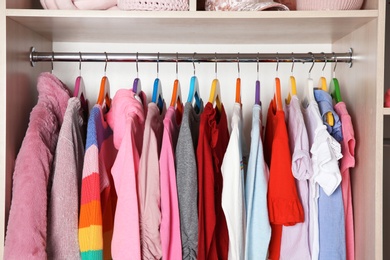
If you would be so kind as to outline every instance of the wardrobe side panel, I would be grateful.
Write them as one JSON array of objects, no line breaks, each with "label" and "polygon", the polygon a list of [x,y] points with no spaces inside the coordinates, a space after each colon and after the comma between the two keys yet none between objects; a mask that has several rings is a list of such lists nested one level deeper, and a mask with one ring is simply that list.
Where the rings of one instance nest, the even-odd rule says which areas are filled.
[{"label": "wardrobe side panel", "polygon": [[[3,200],[0,200],[5,211],[1,211],[5,218],[5,228],[7,224],[11,197],[12,179],[12,175],[15,163],[15,159],[19,150],[27,128],[29,120],[29,115],[33,106],[35,105],[37,98],[36,81],[40,72],[49,70],[51,65],[47,63],[39,63],[34,68],[30,66],[29,57],[29,51],[31,46],[41,49],[48,50],[52,50],[52,45],[49,41],[17,23],[8,17],[6,22],[7,38],[7,44],[6,48],[7,52],[6,81],[6,138],[5,187],[1,187]],[[0,256],[3,256],[3,243],[0,243],[1,247]],[[1,229],[2,233],[6,233]]]},{"label": "wardrobe side panel", "polygon": [[342,97],[352,118],[354,129],[356,142],[355,157],[356,163],[355,168],[351,170],[351,175],[353,198],[356,260],[376,259],[382,259],[382,175],[381,171],[382,157],[381,143],[378,147],[379,138],[383,135],[377,133],[383,130],[377,126],[382,124],[377,113],[377,96],[378,86],[382,80],[378,80],[378,60],[383,59],[379,54],[377,41],[378,37],[377,32],[377,21],[375,20],[353,32],[349,35],[334,43],[333,51],[337,52],[352,47],[355,59],[351,69],[344,66],[336,69],[336,77],[339,79]]}]

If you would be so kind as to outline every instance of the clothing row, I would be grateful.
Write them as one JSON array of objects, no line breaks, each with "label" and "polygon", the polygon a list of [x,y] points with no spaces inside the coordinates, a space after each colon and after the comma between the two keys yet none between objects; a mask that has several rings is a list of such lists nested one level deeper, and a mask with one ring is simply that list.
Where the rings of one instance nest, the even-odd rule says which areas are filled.
[{"label": "clothing row", "polygon": [[243,136],[242,105],[237,97],[232,114],[230,135],[224,105],[217,98],[215,108],[212,98],[205,106],[199,95],[194,102],[178,103],[166,109],[163,103],[148,102],[145,93],[126,89],[117,90],[107,113],[105,105],[97,104],[90,110],[87,124],[83,100],[73,96],[66,86],[51,73],[42,73],[38,79],[38,102],[31,112],[29,126],[16,160],[13,177],[12,198],[5,244],[4,259],[300,259],[354,259],[353,218],[349,169],[354,166],[354,150],[355,142],[351,119],[338,93],[334,107],[327,91],[312,88],[312,79],[308,80],[309,93],[301,103],[293,89],[283,110],[279,88],[268,109],[265,131],[263,135],[262,108],[258,95],[252,109],[252,126],[249,154]]}]

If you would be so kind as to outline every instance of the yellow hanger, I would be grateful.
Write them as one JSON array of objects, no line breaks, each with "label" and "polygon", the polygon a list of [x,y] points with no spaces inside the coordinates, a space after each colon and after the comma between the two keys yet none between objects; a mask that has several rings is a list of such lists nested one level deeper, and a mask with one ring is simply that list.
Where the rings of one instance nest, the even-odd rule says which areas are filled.
[{"label": "yellow hanger", "polygon": [[103,106],[104,103],[107,109],[109,109],[111,104],[110,91],[110,85],[107,77],[106,76],[107,63],[108,61],[107,53],[105,53],[106,57],[106,60],[104,72],[105,75],[102,77],[97,102],[97,104]]},{"label": "yellow hanger", "polygon": [[219,81],[218,79],[214,79],[212,82],[212,84],[209,98],[209,102],[213,104],[216,103],[217,110],[218,109],[221,113],[222,107],[220,92],[220,86]]},{"label": "yellow hanger", "polygon": [[[290,104],[292,96],[297,95],[296,86],[296,81],[294,76],[292,75],[290,77],[290,91],[288,95],[288,96],[285,101],[287,105]],[[294,58],[292,58],[292,64],[291,73],[293,74],[294,62]]]},{"label": "yellow hanger", "polygon": [[213,104],[216,103],[216,106],[219,112],[223,111],[222,110],[222,107],[220,91],[220,86],[219,81],[217,78],[217,61],[216,52],[215,54],[215,78],[212,82],[209,99],[209,102]]},{"label": "yellow hanger", "polygon": [[[322,76],[321,78],[320,76],[319,84],[318,88],[326,92],[327,92],[327,85],[326,78]],[[327,112],[326,115],[326,121],[330,126],[334,126],[334,118],[332,113],[331,112]],[[325,56],[325,63],[323,68],[322,70],[323,72],[326,65],[327,60]]]},{"label": "yellow hanger", "polygon": [[[327,85],[326,78],[324,77],[320,77],[319,86],[318,88],[322,90],[327,92]],[[335,125],[334,124],[334,118],[332,113],[331,112],[327,112],[326,115],[326,122],[331,126]]]}]

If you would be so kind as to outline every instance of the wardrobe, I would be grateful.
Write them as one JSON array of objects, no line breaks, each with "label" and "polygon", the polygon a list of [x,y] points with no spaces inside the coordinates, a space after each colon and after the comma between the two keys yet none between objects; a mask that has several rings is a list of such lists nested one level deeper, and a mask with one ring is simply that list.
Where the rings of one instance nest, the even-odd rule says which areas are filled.
[{"label": "wardrobe", "polygon": [[[269,53],[346,52],[353,48],[352,67],[345,63],[338,63],[335,72],[340,83],[342,95],[353,121],[356,141],[356,166],[351,172],[355,226],[356,259],[383,259],[383,204],[384,190],[383,175],[390,172],[390,166],[384,158],[384,129],[390,130],[384,123],[390,114],[390,108],[383,108],[384,83],[386,0],[365,0],[362,10],[346,11],[312,11],[216,12],[207,12],[194,0],[190,0],[190,11],[183,12],[97,11],[41,10],[39,0],[5,0],[0,5],[0,185],[0,256],[3,257],[3,246],[12,192],[12,175],[16,157],[28,125],[30,111],[37,101],[36,79],[41,72],[51,71],[71,88],[80,72],[85,82],[87,97],[93,104],[97,98],[100,80],[104,73],[105,63],[83,62],[79,71],[79,63],[39,62],[31,66],[29,56],[31,47],[43,52],[83,52],[174,53],[189,53],[198,52],[215,53],[217,61],[219,53],[237,53],[238,61],[240,53]],[[212,79],[217,76],[220,80],[222,100],[230,117],[234,101],[236,79],[239,65],[242,82],[241,92],[244,109],[244,122],[249,144],[250,111],[254,103],[255,81],[259,75],[261,83],[261,97],[265,112],[274,92],[274,80],[276,73],[282,81],[282,96],[286,98],[288,91],[288,78],[291,73],[297,78],[297,91],[303,93],[309,69],[313,65],[312,77],[315,83],[322,74],[330,80],[335,64],[295,64],[292,73],[292,63],[279,64],[278,69],[276,63],[260,63],[258,74],[255,63],[193,63],[178,63],[178,77],[181,83],[183,97],[187,96],[190,78],[194,73],[199,77],[201,97],[207,102]],[[164,95],[168,103],[171,97],[173,82],[176,77],[175,63],[140,63],[138,70],[143,90],[150,97],[158,66]],[[111,87],[111,98],[119,88],[130,88],[136,75],[136,64],[108,62],[106,71]]]}]

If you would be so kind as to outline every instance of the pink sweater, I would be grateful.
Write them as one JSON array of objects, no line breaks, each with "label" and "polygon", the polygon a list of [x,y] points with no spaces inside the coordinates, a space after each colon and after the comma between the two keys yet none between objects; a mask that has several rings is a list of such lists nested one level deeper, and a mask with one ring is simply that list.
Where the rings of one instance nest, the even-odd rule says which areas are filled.
[{"label": "pink sweater", "polygon": [[48,198],[47,194],[49,174],[52,168],[53,157],[55,152],[59,132],[67,106],[67,102],[70,97],[70,93],[66,86],[58,79],[53,75],[49,73],[42,73],[39,77],[37,86],[39,94],[37,104],[33,109],[30,115],[30,120],[28,128],[20,150],[15,163],[15,168],[13,176],[12,198],[4,250],[4,259],[10,260],[31,259],[47,259],[46,247],[47,227],[47,204]]},{"label": "pink sweater", "polygon": [[[117,205],[114,223],[114,230],[112,242],[112,255],[113,259],[132,259],[134,260],[141,259],[138,202],[137,185],[137,181],[139,162],[142,146],[145,116],[145,110],[140,102],[134,98],[134,93],[130,90],[122,89],[117,91],[112,103],[112,107],[107,115],[107,121],[114,133],[114,144],[118,152],[116,159],[112,168],[112,173],[118,197]],[[142,93],[143,100],[146,101],[146,96]]]}]

